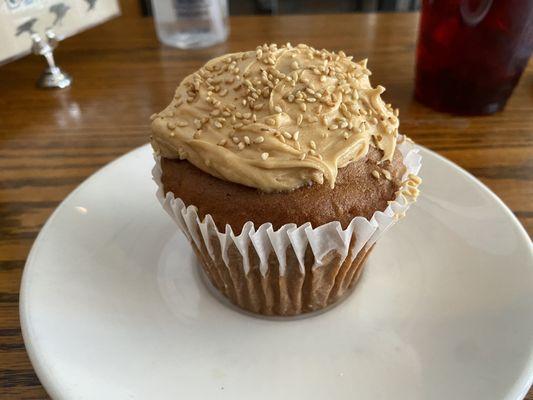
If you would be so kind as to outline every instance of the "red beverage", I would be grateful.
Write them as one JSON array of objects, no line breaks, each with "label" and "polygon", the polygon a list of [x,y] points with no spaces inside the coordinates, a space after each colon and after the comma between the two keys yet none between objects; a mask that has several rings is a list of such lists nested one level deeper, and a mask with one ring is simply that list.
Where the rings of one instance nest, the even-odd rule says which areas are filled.
[{"label": "red beverage", "polygon": [[530,57],[533,47],[533,0],[423,0],[417,51],[415,98],[421,102],[437,110],[459,114],[490,114],[502,109],[517,83]]}]

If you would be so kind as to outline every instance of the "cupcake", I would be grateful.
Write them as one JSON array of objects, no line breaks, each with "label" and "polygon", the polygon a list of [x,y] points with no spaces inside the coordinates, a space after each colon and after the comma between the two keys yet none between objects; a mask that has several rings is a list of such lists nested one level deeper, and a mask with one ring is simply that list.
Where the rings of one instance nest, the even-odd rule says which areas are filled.
[{"label": "cupcake", "polygon": [[297,46],[265,44],[252,51],[229,54],[213,59],[180,83],[170,104],[161,112],[151,116],[152,142],[156,163],[152,173],[158,186],[157,197],[190,242],[210,283],[234,304],[248,311],[265,315],[289,316],[320,310],[337,302],[352,291],[363,269],[364,263],[381,234],[402,217],[418,195],[420,157],[411,141],[398,133],[398,111],[381,99],[384,87],[371,87],[366,60],[355,62],[343,52],[320,50],[301,44]]}]

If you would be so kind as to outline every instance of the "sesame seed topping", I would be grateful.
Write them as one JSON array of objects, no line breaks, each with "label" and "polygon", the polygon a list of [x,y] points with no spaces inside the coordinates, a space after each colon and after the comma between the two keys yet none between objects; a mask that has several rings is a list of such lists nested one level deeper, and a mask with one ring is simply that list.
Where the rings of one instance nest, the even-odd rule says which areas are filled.
[{"label": "sesame seed topping", "polygon": [[297,141],[299,138],[300,131],[297,131],[293,133],[292,136],[295,141]]},{"label": "sesame seed topping", "polygon": [[267,160],[269,156],[269,153],[265,152],[264,151],[261,155],[262,160]]},{"label": "sesame seed topping", "polygon": [[411,187],[406,190],[403,192],[408,194],[412,197],[417,197],[419,195],[419,191],[418,189],[414,187]]},{"label": "sesame seed topping", "polygon": [[285,138],[290,140],[291,138],[292,140],[292,135],[291,133],[287,131],[283,131],[282,133]]},{"label": "sesame seed topping", "polygon": [[380,175],[378,171],[377,170],[373,170],[371,173],[374,178],[379,179],[380,177]]},{"label": "sesame seed topping", "polygon": [[[224,150],[234,152],[248,148],[246,156],[254,152],[262,156],[266,142],[276,150],[276,157],[269,157],[273,167],[284,160],[309,158],[304,172],[298,171],[298,179],[306,179],[321,183],[328,178],[317,171],[325,168],[336,168],[335,160],[341,146],[351,146],[355,140],[366,142],[360,155],[369,144],[388,155],[400,136],[398,132],[398,110],[381,99],[380,95],[384,90],[383,86],[369,87],[367,61],[356,63],[343,52],[331,52],[302,45],[294,47],[262,44],[252,52],[234,54],[220,57],[183,80],[170,105],[160,114],[150,116],[151,121],[161,118],[154,126],[155,132],[161,123],[165,128],[160,134],[171,138],[172,149],[179,149],[180,159],[188,158],[185,149],[187,140],[201,138],[202,142],[224,146],[233,143]],[[189,149],[216,173],[220,172],[208,148],[201,155],[198,149]],[[406,179],[402,184],[402,192],[417,185],[414,179]],[[389,172],[381,162],[375,172],[386,179]],[[191,129],[183,132],[174,128],[190,125]],[[186,101],[191,106],[177,108]],[[320,146],[320,154],[317,153],[317,142]]]},{"label": "sesame seed topping", "polygon": [[419,177],[411,173],[411,174],[408,175],[408,178],[417,184],[420,184],[422,181],[423,180]]}]

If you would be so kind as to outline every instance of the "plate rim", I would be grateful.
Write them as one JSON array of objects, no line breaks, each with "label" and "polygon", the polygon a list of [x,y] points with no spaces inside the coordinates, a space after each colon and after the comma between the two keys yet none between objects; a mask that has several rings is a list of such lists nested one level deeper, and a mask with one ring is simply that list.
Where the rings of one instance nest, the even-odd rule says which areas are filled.
[{"label": "plate rim", "polygon": [[[47,372],[46,359],[40,355],[34,343],[37,342],[31,331],[29,312],[27,306],[31,271],[37,249],[41,246],[42,238],[64,206],[64,204],[87,184],[95,179],[116,163],[120,162],[125,158],[139,152],[143,152],[150,144],[146,143],[121,155],[102,166],[77,185],[57,206],[45,222],[33,242],[23,268],[19,292],[19,318],[25,349],[31,364],[41,384],[49,396],[54,399],[60,399],[65,398],[58,380],[54,380],[52,375]],[[423,151],[422,157],[426,154],[434,157],[443,162],[449,167],[456,170],[479,186],[487,194],[502,208],[509,219],[518,227],[518,231],[524,242],[528,243],[533,256],[533,244],[525,228],[512,211],[488,186],[464,168],[434,151],[424,146],[417,144],[415,146]],[[507,399],[522,400],[527,394],[533,383],[533,343],[532,341],[528,362],[521,375],[516,377],[515,382],[511,384]],[[422,160],[422,171],[425,165]]]}]

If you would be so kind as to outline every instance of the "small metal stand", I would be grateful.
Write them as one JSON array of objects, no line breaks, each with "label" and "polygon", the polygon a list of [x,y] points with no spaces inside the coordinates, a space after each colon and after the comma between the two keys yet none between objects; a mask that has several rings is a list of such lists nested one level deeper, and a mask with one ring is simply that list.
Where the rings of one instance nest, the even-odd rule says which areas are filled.
[{"label": "small metal stand", "polygon": [[54,63],[53,51],[57,46],[59,42],[56,36],[52,31],[49,30],[45,32],[47,40],[45,41],[37,34],[32,34],[31,37],[33,43],[32,48],[33,54],[45,56],[48,66],[37,81],[37,86],[41,88],[64,88],[69,87],[72,83],[73,78]]}]

